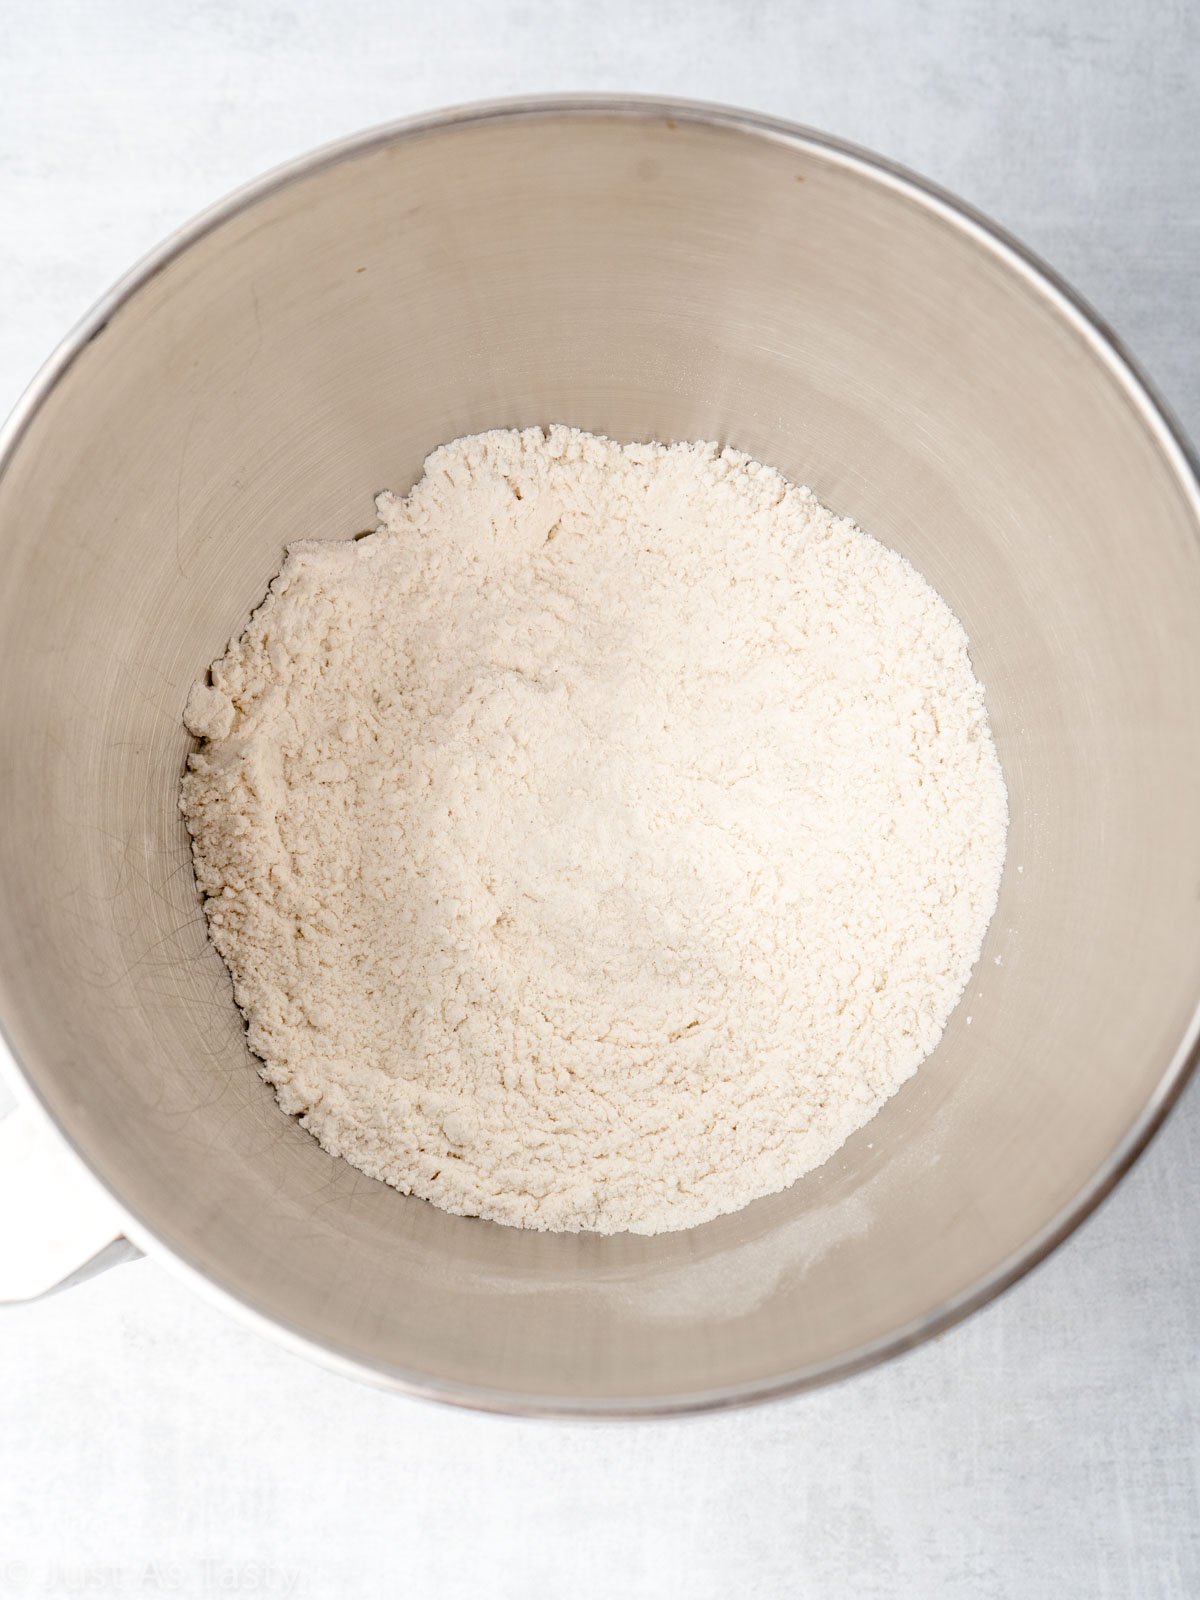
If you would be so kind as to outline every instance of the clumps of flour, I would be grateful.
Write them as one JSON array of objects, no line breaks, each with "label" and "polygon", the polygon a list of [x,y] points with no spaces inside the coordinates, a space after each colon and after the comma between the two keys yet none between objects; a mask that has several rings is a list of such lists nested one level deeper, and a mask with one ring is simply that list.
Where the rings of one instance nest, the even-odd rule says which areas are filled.
[{"label": "clumps of flour", "polygon": [[360,541],[295,543],[248,627],[190,696],[185,720],[205,744],[190,757],[181,795],[212,939],[228,966],[265,1079],[330,1153],[450,1211],[539,1229],[653,1232],[696,1224],[780,1189],[826,1159],[894,1093],[935,1045],[974,965],[998,895],[1008,817],[1002,775],[960,622],[910,564],[765,466],[716,444],[628,445],[559,427],[467,437],[434,452],[408,497],[379,496],[379,531]]}]

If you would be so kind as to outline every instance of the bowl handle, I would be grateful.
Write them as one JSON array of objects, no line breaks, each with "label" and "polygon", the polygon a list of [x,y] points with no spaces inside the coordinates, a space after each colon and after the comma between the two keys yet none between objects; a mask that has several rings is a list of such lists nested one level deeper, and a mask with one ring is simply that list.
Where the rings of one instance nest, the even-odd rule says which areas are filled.
[{"label": "bowl handle", "polygon": [[107,1267],[141,1254],[123,1235],[123,1221],[113,1201],[73,1154],[42,1112],[23,1105],[0,1120],[0,1304],[26,1301],[78,1282]]}]

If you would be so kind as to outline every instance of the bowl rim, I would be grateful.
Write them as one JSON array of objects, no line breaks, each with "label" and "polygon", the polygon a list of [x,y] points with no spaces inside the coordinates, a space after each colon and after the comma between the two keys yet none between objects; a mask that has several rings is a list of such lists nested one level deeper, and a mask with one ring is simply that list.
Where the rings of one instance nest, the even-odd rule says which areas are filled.
[{"label": "bowl rim", "polygon": [[[1045,262],[994,221],[954,195],[893,161],[844,140],[771,115],[699,100],[624,93],[566,93],[502,98],[459,105],[389,121],[315,148],[242,185],[176,229],[122,276],[75,325],[43,364],[0,429],[0,478],[5,473],[33,420],[88,344],[102,333],[113,315],[174,261],[211,232],[292,184],[360,155],[406,139],[491,122],[585,115],[698,124],[782,144],[882,184],[965,235],[1026,282],[1109,370],[1150,431],[1188,503],[1200,538],[1200,460],[1167,405],[1104,319]],[[1018,1249],[964,1290],[898,1329],[820,1363],[731,1385],[658,1396],[598,1397],[527,1393],[444,1379],[364,1359],[272,1314],[219,1283],[158,1232],[149,1217],[130,1209],[61,1124],[19,1058],[1,1018],[0,1032],[13,1062],[16,1094],[50,1119],[72,1151],[109,1195],[126,1223],[126,1237],[237,1319],[336,1372],[399,1393],[480,1411],[527,1417],[644,1418],[721,1410],[799,1393],[869,1369],[936,1337],[993,1300],[1041,1263],[1090,1216],[1136,1162],[1166,1118],[1200,1059],[1200,999],[1159,1082],[1114,1149],[1079,1192]]]}]

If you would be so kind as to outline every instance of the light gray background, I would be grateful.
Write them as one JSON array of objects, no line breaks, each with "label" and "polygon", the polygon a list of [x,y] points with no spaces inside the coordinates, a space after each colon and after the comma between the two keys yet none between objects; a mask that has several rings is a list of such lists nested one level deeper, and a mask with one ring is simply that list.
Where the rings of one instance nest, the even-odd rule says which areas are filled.
[{"label": "light gray background", "polygon": [[[1200,1595],[1200,1091],[1193,1091],[1118,1196],[1041,1271],[968,1324],[878,1373],[772,1408],[683,1423],[567,1426],[486,1419],[390,1398],[329,1375],[241,1330],[149,1262],[126,1267],[68,1294],[0,1315],[0,1595],[277,1593],[475,1600],[785,1596],[990,1600]],[[125,266],[191,213],[262,169],[360,126],[446,103],[533,90],[625,89],[723,99],[801,120],[885,152],[971,199],[1049,258],[1117,327],[1194,435],[1200,432],[1200,107],[1200,10],[1190,4],[971,0],[591,0],[399,0],[156,0],[0,3],[0,404],[6,409],[58,337]]]}]

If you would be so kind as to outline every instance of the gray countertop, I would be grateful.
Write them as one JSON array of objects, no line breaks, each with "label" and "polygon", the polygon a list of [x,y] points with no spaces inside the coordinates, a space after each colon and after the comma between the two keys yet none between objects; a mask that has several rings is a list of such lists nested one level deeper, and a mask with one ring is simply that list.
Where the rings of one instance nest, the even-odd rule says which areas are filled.
[{"label": "gray countertop", "polygon": [[[371,1594],[475,1600],[778,1596],[986,1600],[1200,1594],[1200,1092],[1194,1086],[1146,1157],[1096,1218],[1029,1279],[957,1330],[879,1371],[785,1404],[695,1421],[611,1426],[512,1422],[452,1412],[375,1393],[312,1367],[233,1324],[150,1262],[125,1266],[74,1291],[0,1315],[0,1595],[290,1593],[308,1600]],[[727,100],[797,119],[879,150],[966,196],[1053,262],[1119,331],[1193,434],[1200,434],[1200,95],[1200,9],[1185,3],[1130,8],[1116,0],[806,0],[563,0],[390,0],[157,0],[14,0],[0,57],[0,408],[10,404],[52,344],[111,280],[180,220],[259,170],[357,127],[440,104],[539,89],[624,89]]]}]

